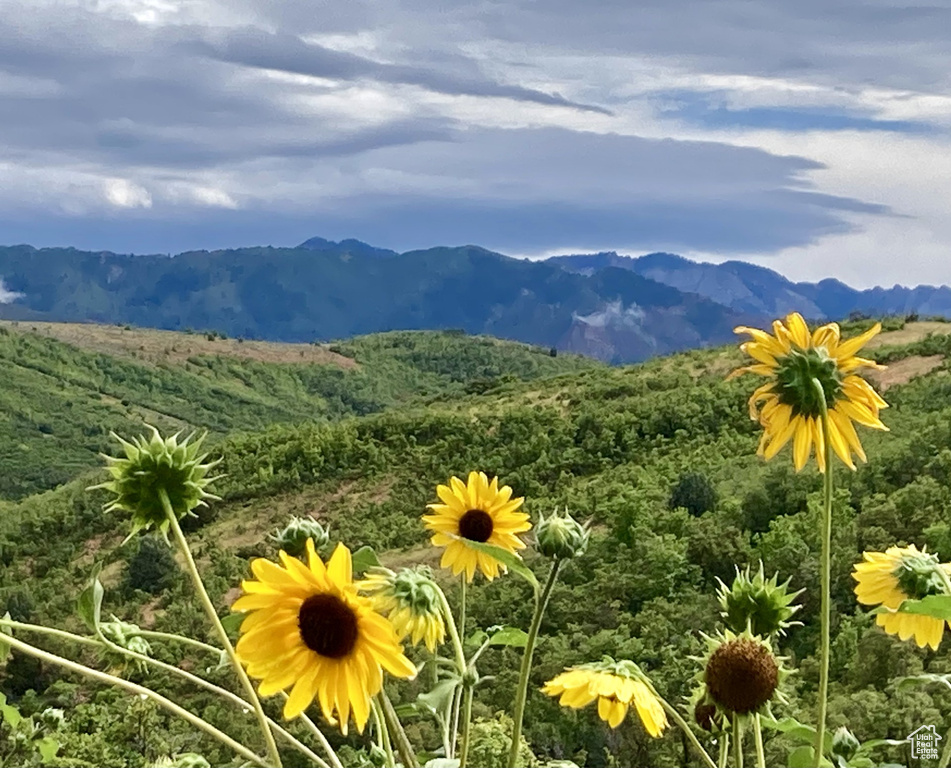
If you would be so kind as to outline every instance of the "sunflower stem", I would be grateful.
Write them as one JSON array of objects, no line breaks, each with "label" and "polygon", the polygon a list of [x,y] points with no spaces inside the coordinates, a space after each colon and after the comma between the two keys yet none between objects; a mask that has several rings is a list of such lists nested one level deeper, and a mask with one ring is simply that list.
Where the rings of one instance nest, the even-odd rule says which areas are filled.
[{"label": "sunflower stem", "polygon": [[473,699],[473,687],[471,684],[463,683],[463,701],[462,726],[459,763],[459,768],[466,768],[470,743],[471,727],[471,719]]},{"label": "sunflower stem", "polygon": [[755,744],[757,761],[757,768],[766,768],[765,754],[764,747],[760,715],[758,713],[753,715]]},{"label": "sunflower stem", "polygon": [[726,731],[722,731],[720,735],[718,768],[727,768],[727,764],[730,750],[730,739],[728,734]]},{"label": "sunflower stem", "polygon": [[385,690],[381,689],[379,699],[384,720],[391,733],[391,738],[395,741],[396,749],[404,768],[418,768],[418,760],[394,707]]},{"label": "sunflower stem", "polygon": [[459,615],[458,626],[458,630],[461,635],[465,637],[467,614],[467,582],[465,572],[462,573],[461,580],[461,593]]},{"label": "sunflower stem", "polygon": [[742,720],[740,714],[733,713],[733,729],[734,733],[733,737],[734,759],[736,768],[743,768],[742,725]]},{"label": "sunflower stem", "polygon": [[462,686],[460,682],[453,693],[450,715],[451,723],[451,733],[450,737],[451,749],[450,755],[455,758],[458,742],[459,725],[461,713],[462,697]]},{"label": "sunflower stem", "polygon": [[378,736],[386,755],[387,763],[387,768],[395,768],[396,764],[396,760],[392,745],[388,728],[382,715],[382,709],[378,698],[374,697],[371,701],[371,711],[377,730]]},{"label": "sunflower stem", "polygon": [[252,684],[238,658],[229,637],[205,588],[200,574],[167,493],[164,487],[159,486],[158,494],[177,542],[185,558],[187,568],[206,613],[213,625],[236,673],[251,702],[264,737],[270,762],[277,768],[282,768],[282,763],[275,741],[259,698]]},{"label": "sunflower stem", "polygon": [[663,708],[685,734],[692,745],[702,759],[707,768],[718,768],[717,765],[700,743],[690,727],[678,711],[663,698],[658,695],[657,698]]},{"label": "sunflower stem", "polygon": [[527,698],[527,692],[534,650],[542,618],[545,611],[562,562],[560,558],[555,558],[552,563],[548,578],[539,597],[536,598],[536,603],[523,654],[514,708],[512,738],[508,762],[509,768],[516,768],[524,714]]},{"label": "sunflower stem", "polygon": [[831,597],[831,545],[833,489],[832,464],[832,451],[828,407],[824,390],[820,382],[814,378],[812,383],[817,393],[821,416],[824,468],[824,486],[821,528],[821,594],[820,617],[821,621],[820,674],[814,755],[815,765],[820,766],[824,749],[830,661]]},{"label": "sunflower stem", "polygon": [[259,756],[204,720],[151,689],[42,650],[6,634],[0,641],[14,649],[38,659],[107,684],[150,699],[173,714],[180,717],[222,743],[239,755],[257,765],[267,768],[267,763]]},{"label": "sunflower stem", "polygon": [[[222,649],[196,639],[177,634],[138,628],[135,634],[142,637],[181,643],[220,657],[222,653]],[[335,768],[343,768],[342,764],[326,737],[308,715],[302,713],[298,718],[304,725],[316,738],[325,752],[331,765]],[[286,701],[289,695],[285,692],[280,692]],[[318,756],[314,755],[317,761],[323,762]],[[95,642],[89,639],[90,643]],[[280,726],[277,726],[280,733]]]}]

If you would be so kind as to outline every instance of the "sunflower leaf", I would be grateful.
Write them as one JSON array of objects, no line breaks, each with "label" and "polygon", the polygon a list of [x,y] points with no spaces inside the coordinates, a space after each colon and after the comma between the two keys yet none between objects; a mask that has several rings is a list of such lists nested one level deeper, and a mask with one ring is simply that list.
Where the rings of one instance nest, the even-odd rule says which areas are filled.
[{"label": "sunflower leaf", "polygon": [[924,615],[944,621],[951,621],[951,595],[929,595],[920,600],[905,600],[897,610],[901,613],[909,613],[919,615]]},{"label": "sunflower leaf", "polygon": [[898,690],[907,690],[921,685],[925,685],[933,683],[938,683],[942,684],[951,690],[951,674],[945,674],[925,673],[919,675],[900,678],[898,681]]},{"label": "sunflower leaf", "polygon": [[449,534],[453,538],[463,543],[466,547],[489,556],[493,558],[508,569],[525,579],[533,588],[537,594],[540,588],[538,581],[533,572],[529,569],[518,555],[501,547],[471,540]]},{"label": "sunflower leaf", "polygon": [[77,600],[77,612],[89,629],[94,633],[98,634],[101,614],[101,608],[104,595],[104,589],[99,579],[102,563],[95,563],[88,585],[80,594]]},{"label": "sunflower leaf", "polygon": [[417,697],[416,703],[420,706],[434,714],[439,714],[444,711],[448,711],[453,695],[459,683],[455,678],[450,680],[444,680],[436,684],[432,690],[421,694]]},{"label": "sunflower leaf", "polygon": [[503,627],[491,635],[488,641],[489,645],[498,646],[505,646],[517,648],[523,648],[526,646],[528,639],[527,633],[520,629],[513,627]]},{"label": "sunflower leaf", "polygon": [[359,574],[364,572],[372,567],[380,567],[381,563],[378,558],[374,550],[368,546],[363,546],[352,553],[352,562],[353,572]]},{"label": "sunflower leaf", "polygon": [[226,631],[230,634],[238,632],[241,624],[246,616],[246,612],[234,612],[220,619],[222,625]]}]

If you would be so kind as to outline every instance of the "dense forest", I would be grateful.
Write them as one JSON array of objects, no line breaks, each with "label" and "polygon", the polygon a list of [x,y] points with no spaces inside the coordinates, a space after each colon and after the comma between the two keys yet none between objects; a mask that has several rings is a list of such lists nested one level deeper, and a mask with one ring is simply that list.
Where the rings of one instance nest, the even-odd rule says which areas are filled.
[{"label": "dense forest", "polygon": [[[187,523],[199,564],[219,612],[225,616],[253,556],[275,557],[272,535],[294,516],[311,515],[353,550],[369,545],[390,568],[420,561],[432,565],[448,594],[458,593],[458,582],[446,576],[419,520],[439,483],[476,469],[498,477],[522,497],[532,518],[566,507],[592,530],[587,552],[564,564],[541,627],[524,728],[533,763],[555,765],[563,759],[588,768],[622,765],[680,766],[692,764],[687,742],[675,731],[653,740],[633,718],[611,730],[592,709],[567,710],[538,689],[567,666],[608,655],[637,661],[663,696],[692,717],[688,704],[704,641],[719,625],[718,579],[731,583],[737,566],[763,567],[802,592],[797,620],[778,644],[796,674],[782,684],[786,702],[772,704],[773,717],[811,719],[817,688],[819,513],[822,481],[813,465],[796,474],[786,452],[768,464],[756,456],[757,430],[746,408],[752,385],[725,375],[743,361],[737,348],[688,352],[630,367],[611,368],[461,336],[377,335],[342,344],[337,351],[362,362],[357,373],[210,358],[172,368],[96,356],[64,344],[0,329],[0,352],[24,382],[0,393],[30,406],[31,428],[62,443],[48,443],[38,462],[66,475],[89,467],[85,450],[104,450],[108,428],[135,434],[145,411],[174,414],[179,423],[213,429],[223,478],[215,484],[221,499]],[[868,765],[911,764],[905,736],[927,723],[944,733],[951,722],[951,692],[946,685],[908,678],[951,673],[951,643],[933,651],[885,634],[855,599],[851,571],[863,551],[913,543],[951,561],[951,335],[919,332],[895,319],[870,355],[891,365],[876,379],[891,407],[882,416],[890,431],[861,434],[870,461],[853,473],[838,466],[833,511],[830,730],[846,725],[860,741],[891,739],[872,748]],[[75,604],[97,562],[106,588],[102,612],[145,628],[206,639],[209,631],[177,560],[163,544],[143,535],[124,542],[129,526],[120,512],[102,512],[107,493],[87,490],[103,473],[90,471],[55,489],[23,498],[22,471],[9,454],[0,456],[8,501],[0,503],[0,605],[13,619],[83,631]],[[200,752],[212,765],[232,764],[228,751],[148,703],[13,653],[3,668],[0,691],[35,731],[23,738],[4,708],[0,764],[142,766],[174,753]],[[519,659],[517,649],[490,646],[481,658],[474,705],[473,766],[501,765],[497,735],[505,730]],[[470,586],[465,638],[498,624],[526,628],[533,612],[529,584],[511,576]],[[217,726],[255,742],[254,720],[163,673],[130,668],[125,673],[163,691]],[[326,731],[348,765],[371,765],[374,759],[368,738]],[[779,727],[765,730],[767,765],[786,765],[797,734]],[[410,717],[407,732],[418,751],[434,753],[440,739],[431,717]],[[425,667],[416,682],[386,684],[392,700],[404,709],[432,682]],[[189,667],[226,688],[234,683],[215,658],[194,658]],[[525,562],[542,579],[548,563],[528,549]],[[65,639],[43,638],[42,646],[76,657]],[[23,441],[25,415],[0,427]],[[172,663],[172,651],[153,641],[151,654]],[[40,754],[44,737],[55,740],[56,757]],[[89,654],[88,661],[108,669],[119,662]],[[124,412],[105,402],[104,396],[129,404]],[[695,735],[708,746],[712,735],[698,727]],[[412,647],[411,658],[425,662],[426,651]],[[277,717],[281,706],[269,698],[266,709]]]}]

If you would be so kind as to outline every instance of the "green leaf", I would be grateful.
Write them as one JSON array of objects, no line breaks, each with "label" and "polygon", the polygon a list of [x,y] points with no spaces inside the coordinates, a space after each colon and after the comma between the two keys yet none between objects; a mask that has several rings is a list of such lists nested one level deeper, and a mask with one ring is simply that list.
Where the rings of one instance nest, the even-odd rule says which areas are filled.
[{"label": "green leaf", "polygon": [[898,612],[929,616],[944,621],[951,621],[951,595],[931,595],[919,600],[905,600],[898,609]]},{"label": "green leaf", "polygon": [[503,548],[485,543],[477,542],[454,535],[448,534],[451,538],[464,542],[465,546],[487,555],[497,560],[508,569],[525,579],[531,585],[537,594],[539,590],[539,583],[533,572],[528,568],[519,556]]},{"label": "green leaf", "polygon": [[488,634],[484,631],[480,630],[476,630],[464,640],[464,645],[472,647],[477,647],[482,645],[488,638]]},{"label": "green leaf", "polygon": [[55,757],[60,748],[59,742],[50,736],[46,736],[36,741],[37,748],[40,753],[43,764],[49,764]]},{"label": "green leaf", "polygon": [[368,546],[363,546],[352,553],[352,562],[353,572],[357,574],[361,574],[372,567],[380,567],[381,563],[378,558],[374,550]]},{"label": "green leaf", "polygon": [[94,633],[98,633],[101,614],[101,607],[104,595],[104,590],[99,578],[102,567],[102,563],[96,563],[93,568],[89,583],[79,596],[77,602],[77,611],[89,629]]},{"label": "green leaf", "polygon": [[234,612],[220,619],[222,625],[229,634],[233,634],[238,632],[241,624],[246,616],[246,612]]},{"label": "green leaf", "polygon": [[2,719],[9,725],[11,729],[16,729],[23,720],[23,717],[15,706],[4,703],[5,704],[0,705],[0,715],[2,715]]},{"label": "green leaf", "polygon": [[452,700],[453,695],[460,681],[451,679],[438,682],[433,689],[418,696],[416,702],[420,705],[434,714],[439,714],[445,711],[447,712]]},{"label": "green leaf", "polygon": [[[813,747],[809,746],[800,746],[790,752],[788,756],[786,765],[790,768],[815,768],[815,760],[813,756]],[[834,765],[826,758],[822,757],[819,763],[822,768],[830,768]]]},{"label": "green leaf", "polygon": [[504,627],[492,634],[488,641],[490,645],[497,646],[505,646],[517,648],[523,648],[527,645],[528,637],[527,633],[520,629],[512,627]]},{"label": "green leaf", "polygon": [[951,690],[951,674],[943,674],[926,673],[919,675],[901,678],[898,682],[898,690],[902,691],[914,688],[921,684],[941,683]]}]

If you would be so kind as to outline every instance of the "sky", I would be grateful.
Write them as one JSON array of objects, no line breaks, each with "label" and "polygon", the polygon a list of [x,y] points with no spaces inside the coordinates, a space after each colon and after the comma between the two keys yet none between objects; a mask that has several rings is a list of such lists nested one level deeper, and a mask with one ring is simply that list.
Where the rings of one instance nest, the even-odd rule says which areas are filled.
[{"label": "sky", "polygon": [[740,259],[770,267],[797,281],[835,277],[857,287],[951,283],[951,3],[878,0],[458,0],[0,0],[0,243],[148,253],[261,245],[292,246],[310,237],[353,238],[396,251],[469,243],[525,258],[606,250],[632,255],[662,250],[705,261]]}]

